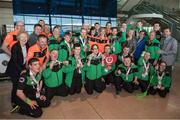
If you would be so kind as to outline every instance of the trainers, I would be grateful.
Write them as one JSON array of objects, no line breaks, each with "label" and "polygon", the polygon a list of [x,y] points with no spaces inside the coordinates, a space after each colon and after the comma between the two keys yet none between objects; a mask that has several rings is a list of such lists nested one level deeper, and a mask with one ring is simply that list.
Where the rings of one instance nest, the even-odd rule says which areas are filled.
[{"label": "trainers", "polygon": [[14,106],[10,112],[13,113],[15,113],[19,111],[20,107],[17,105],[15,106]]}]

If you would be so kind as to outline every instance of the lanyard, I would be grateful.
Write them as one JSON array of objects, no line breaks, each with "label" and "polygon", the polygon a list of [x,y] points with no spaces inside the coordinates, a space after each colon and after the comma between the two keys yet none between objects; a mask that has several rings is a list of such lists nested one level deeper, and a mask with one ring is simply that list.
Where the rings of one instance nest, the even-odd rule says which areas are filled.
[{"label": "lanyard", "polygon": [[128,54],[124,55],[122,53],[122,62],[124,58],[124,57],[128,56]]},{"label": "lanyard", "polygon": [[36,80],[35,76],[33,74],[31,70],[30,72],[30,77],[37,86],[36,89],[36,98],[39,98],[40,96],[40,91],[42,87],[42,81],[40,81],[40,82]]},{"label": "lanyard", "polygon": [[71,55],[71,45],[65,41],[65,42],[68,47],[69,54]]},{"label": "lanyard", "polygon": [[83,65],[81,61],[81,57],[79,56],[75,56],[76,61],[76,65],[80,65],[81,66],[77,67],[78,73],[81,73],[81,68]]},{"label": "lanyard", "polygon": [[149,63],[146,64],[145,60],[143,60],[143,63],[145,71],[143,72],[142,76],[144,77],[148,75]]},{"label": "lanyard", "polygon": [[160,89],[162,82],[162,78],[164,77],[165,73],[163,71],[162,75],[159,75],[159,71],[158,73],[158,86],[156,86]]},{"label": "lanyard", "polygon": [[85,41],[80,35],[81,44],[82,43],[84,47],[85,45]]},{"label": "lanyard", "polygon": [[126,75],[126,80],[128,80],[128,76],[131,69],[131,68],[130,66],[127,70]]}]

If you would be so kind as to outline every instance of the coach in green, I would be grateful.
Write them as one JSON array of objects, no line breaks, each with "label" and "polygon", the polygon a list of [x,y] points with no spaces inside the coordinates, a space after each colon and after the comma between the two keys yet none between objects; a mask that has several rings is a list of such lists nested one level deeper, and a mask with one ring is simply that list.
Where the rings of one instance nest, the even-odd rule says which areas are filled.
[{"label": "coach in green", "polygon": [[158,51],[160,50],[160,43],[155,37],[155,33],[156,32],[152,31],[150,33],[149,39],[146,43],[145,47],[145,51],[146,51],[150,52],[151,56],[150,55],[150,60],[151,64],[156,65],[158,61],[159,57]]},{"label": "coach in green", "polygon": [[49,51],[56,49],[57,51],[59,49],[59,45],[62,41],[62,38],[60,36],[60,31],[58,26],[55,26],[53,29],[53,36],[51,36],[48,40],[48,45]]},{"label": "coach in green", "polygon": [[109,38],[111,49],[111,53],[116,54],[116,55],[120,53],[122,49],[120,41],[120,39],[117,35],[118,31],[117,32],[117,28],[113,28],[112,31],[112,35],[109,36]]}]

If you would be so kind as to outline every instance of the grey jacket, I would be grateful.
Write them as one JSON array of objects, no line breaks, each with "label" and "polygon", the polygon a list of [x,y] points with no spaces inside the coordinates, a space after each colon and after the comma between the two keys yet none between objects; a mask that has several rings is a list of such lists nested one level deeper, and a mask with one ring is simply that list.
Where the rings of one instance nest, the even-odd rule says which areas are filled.
[{"label": "grey jacket", "polygon": [[176,39],[170,36],[166,38],[162,41],[161,48],[161,54],[162,60],[166,62],[168,66],[173,65],[175,61],[177,52],[178,44]]},{"label": "grey jacket", "polygon": [[27,43],[28,43],[29,47],[30,47],[36,43],[38,39],[38,35],[37,35],[33,32],[29,37],[29,39]]}]

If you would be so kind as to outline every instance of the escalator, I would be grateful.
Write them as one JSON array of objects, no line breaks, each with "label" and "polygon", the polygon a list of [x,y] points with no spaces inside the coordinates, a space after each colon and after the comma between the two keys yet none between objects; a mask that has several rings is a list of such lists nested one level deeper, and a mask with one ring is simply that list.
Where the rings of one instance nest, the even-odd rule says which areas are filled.
[{"label": "escalator", "polygon": [[[156,7],[146,2],[141,2],[141,4],[137,5],[133,8],[131,9],[130,13],[141,14],[151,14],[155,13],[157,14],[161,14],[163,15],[163,19],[158,19],[158,20],[161,24],[162,28],[166,27],[167,26],[171,26],[172,32],[172,36],[174,37],[180,42],[179,40],[180,36],[180,20],[178,19],[176,19],[169,15],[167,12],[159,10],[160,9],[156,9]],[[153,19],[152,21],[148,21],[152,23]]]}]

